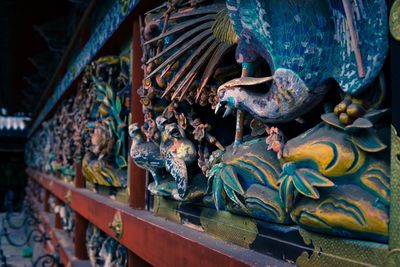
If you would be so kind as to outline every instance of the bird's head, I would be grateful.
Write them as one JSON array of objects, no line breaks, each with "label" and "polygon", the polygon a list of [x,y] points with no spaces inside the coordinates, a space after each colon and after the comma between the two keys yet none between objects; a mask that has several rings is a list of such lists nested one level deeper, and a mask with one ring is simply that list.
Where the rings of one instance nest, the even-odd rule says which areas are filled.
[{"label": "bird's head", "polygon": [[163,116],[159,116],[157,117],[155,122],[156,122],[157,129],[161,132],[164,130],[165,126],[168,122],[168,120]]},{"label": "bird's head", "polygon": [[268,82],[273,80],[273,77],[264,77],[260,78],[248,77],[241,77],[243,78],[238,78],[227,82],[219,87],[217,93],[218,98],[219,100],[215,112],[216,113],[224,106],[227,108],[223,116],[224,117],[228,116],[232,112],[234,108],[238,108],[240,100],[243,96],[247,89],[251,90],[252,88],[257,86]]},{"label": "bird's head", "polygon": [[141,134],[141,129],[138,123],[134,123],[129,126],[129,134],[131,138],[135,138],[136,136]]},{"label": "bird's head", "polygon": [[235,87],[225,86],[225,84],[220,87],[219,88],[217,93],[218,97],[219,100],[215,110],[216,115],[220,110],[221,108],[225,106],[226,108],[225,112],[223,116],[224,117],[225,117],[232,113],[233,109],[237,107],[237,100],[236,95],[238,88]]},{"label": "bird's head", "polygon": [[162,134],[162,140],[175,139],[185,137],[185,135],[184,131],[178,124],[174,123],[170,123],[170,124],[165,125],[164,130]]}]

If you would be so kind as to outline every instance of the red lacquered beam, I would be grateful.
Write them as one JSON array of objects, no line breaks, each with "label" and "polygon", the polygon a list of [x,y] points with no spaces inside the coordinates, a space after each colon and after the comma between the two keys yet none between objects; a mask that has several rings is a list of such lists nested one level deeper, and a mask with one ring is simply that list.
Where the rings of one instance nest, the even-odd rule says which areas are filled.
[{"label": "red lacquered beam", "polygon": [[77,190],[73,192],[73,198],[72,207],[74,209],[96,225],[110,236],[114,236],[114,232],[108,226],[113,220],[114,215],[118,210],[121,214],[123,225],[123,234],[119,242],[135,253],[139,257],[143,259],[154,266],[219,266],[265,266],[265,262],[271,262],[273,259],[253,251],[229,244],[213,238],[207,235],[177,224],[167,221],[162,218],[156,217],[147,211],[135,210],[102,196],[93,193],[86,190]]},{"label": "red lacquered beam", "polygon": [[[123,232],[122,236],[118,241],[143,260],[154,266],[189,266],[194,267],[215,266],[219,267],[238,266],[261,266],[272,265],[281,263],[275,259],[248,249],[233,245],[227,243],[189,228],[166,220],[155,216],[147,211],[133,209],[123,204],[85,189],[79,189],[71,188],[72,199],[71,204],[72,209],[94,224],[109,235],[115,237],[114,232],[109,227],[117,211],[120,212],[123,224]],[[53,179],[53,189],[60,190],[63,186],[65,191],[69,190],[70,185],[47,176],[43,176],[43,179],[37,179],[42,186],[46,187]]]}]

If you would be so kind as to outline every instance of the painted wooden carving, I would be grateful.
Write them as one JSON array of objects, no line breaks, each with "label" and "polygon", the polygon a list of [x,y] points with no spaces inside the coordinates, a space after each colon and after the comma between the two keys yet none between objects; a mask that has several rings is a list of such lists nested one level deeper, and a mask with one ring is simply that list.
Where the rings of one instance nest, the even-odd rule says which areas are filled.
[{"label": "painted wooden carving", "polygon": [[57,214],[58,212],[61,218],[61,223],[64,230],[70,235],[72,235],[75,226],[74,217],[75,217],[74,212],[69,205],[62,204],[58,206],[57,207]]},{"label": "painted wooden carving", "polygon": [[93,224],[89,224],[86,233],[86,245],[89,258],[92,266],[110,266],[122,267],[127,266],[127,249],[123,246],[119,244],[116,240],[108,236],[103,232],[95,226]]},{"label": "painted wooden carving", "polygon": [[125,104],[129,102],[129,61],[127,57],[122,56],[120,57],[111,56],[101,58],[96,61],[87,69],[86,80],[84,80],[89,88],[90,97],[93,103],[89,103],[82,108],[90,111],[89,116],[85,118],[87,125],[91,129],[83,134],[86,141],[89,146],[83,158],[83,173],[87,181],[97,186],[103,186],[113,188],[126,188],[127,184],[127,165],[126,124],[129,107]]},{"label": "painted wooden carving", "polygon": [[[263,221],[288,225],[294,223],[307,230],[339,236],[387,242],[389,217],[390,187],[387,110],[385,106],[385,83],[381,72],[388,48],[388,35],[387,8],[384,0],[337,0],[309,1],[223,0],[194,2],[190,1],[169,2],[147,13],[142,27],[143,68],[145,76],[142,88],[138,91],[145,115],[145,125],[131,124],[129,131],[132,140],[131,155],[136,164],[150,172],[155,181],[147,187],[152,194],[252,217]],[[222,119],[217,113],[225,107]]]},{"label": "painted wooden carving", "polygon": [[47,121],[43,122],[43,127],[30,141],[27,145],[26,154],[26,161],[28,166],[48,173],[57,174],[67,181],[72,181],[75,175],[74,166],[74,158],[73,158],[76,148],[72,138],[74,133],[73,129],[74,121],[73,100],[72,98],[65,101],[53,117]]}]

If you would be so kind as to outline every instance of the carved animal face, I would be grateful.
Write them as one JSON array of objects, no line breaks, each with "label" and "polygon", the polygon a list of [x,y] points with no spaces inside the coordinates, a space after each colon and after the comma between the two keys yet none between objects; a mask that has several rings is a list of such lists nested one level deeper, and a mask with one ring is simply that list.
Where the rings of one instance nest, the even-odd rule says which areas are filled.
[{"label": "carved animal face", "polygon": [[254,87],[265,84],[265,92],[267,92],[269,87],[266,83],[273,80],[273,77],[264,77],[260,78],[248,77],[241,77],[243,78],[234,79],[222,85],[218,89],[217,94],[219,101],[216,108],[216,114],[222,106],[226,106],[226,110],[223,116],[224,118],[231,113],[233,108],[238,108],[239,104],[244,100],[246,92],[243,92],[247,90],[251,91],[253,86]]},{"label": "carved animal face", "polygon": [[91,149],[94,154],[98,155],[104,150],[107,148],[108,144],[112,139],[112,133],[104,126],[100,124],[97,124],[91,139],[92,148]]},{"label": "carved animal face", "polygon": [[167,140],[180,138],[185,137],[185,134],[182,128],[180,127],[175,123],[171,123],[166,125],[163,132],[162,133],[162,141],[166,142]]},{"label": "carved animal face", "polygon": [[134,123],[130,125],[129,128],[129,133],[131,137],[132,138],[133,138],[138,134],[140,134],[141,130],[138,123]]}]

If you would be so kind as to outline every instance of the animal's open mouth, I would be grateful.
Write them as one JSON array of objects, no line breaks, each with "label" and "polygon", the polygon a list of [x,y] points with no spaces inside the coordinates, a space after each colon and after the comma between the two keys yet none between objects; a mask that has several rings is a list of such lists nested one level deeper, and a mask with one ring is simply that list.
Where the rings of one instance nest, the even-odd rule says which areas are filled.
[{"label": "animal's open mouth", "polygon": [[233,113],[234,109],[226,105],[227,103],[227,101],[222,101],[218,103],[215,110],[215,114],[219,113],[222,109],[224,107],[226,108],[224,114],[223,113],[223,118],[227,117],[228,116]]}]

